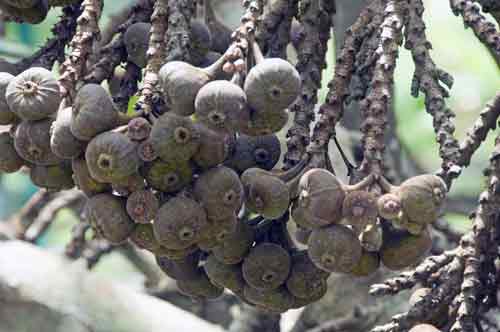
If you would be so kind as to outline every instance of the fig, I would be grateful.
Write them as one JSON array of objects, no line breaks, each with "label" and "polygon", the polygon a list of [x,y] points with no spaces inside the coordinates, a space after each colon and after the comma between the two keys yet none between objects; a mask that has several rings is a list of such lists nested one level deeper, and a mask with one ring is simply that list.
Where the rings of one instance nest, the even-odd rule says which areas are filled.
[{"label": "fig", "polygon": [[57,156],[64,159],[70,159],[78,157],[84,153],[86,145],[86,143],[76,138],[71,131],[72,108],[65,108],[58,111],[56,120],[51,124],[50,133],[50,146],[53,153]]},{"label": "fig", "polygon": [[8,132],[2,132],[0,135],[0,172],[7,173],[13,173],[18,171],[25,163],[23,159],[19,156],[14,146],[14,140]]},{"label": "fig", "polygon": [[290,274],[286,282],[286,286],[289,292],[294,296],[303,299],[308,299],[312,298],[317,299],[321,298],[326,293],[327,285],[326,280],[330,274],[316,267],[308,256],[307,251],[300,251],[293,254]]},{"label": "fig", "polygon": [[159,202],[155,195],[151,191],[147,190],[139,190],[134,192],[127,198],[126,208],[129,215],[135,222],[139,223],[148,224],[155,218],[157,213],[159,209]]},{"label": "fig", "polygon": [[234,140],[232,135],[215,131],[207,127],[201,123],[195,124],[196,129],[200,136],[200,145],[198,150],[191,159],[202,169],[208,169],[222,164],[228,156],[231,144]]},{"label": "fig", "polygon": [[276,289],[272,290],[258,290],[248,285],[245,285],[244,290],[244,296],[246,300],[252,303],[265,310],[270,311],[274,313],[281,313],[285,312],[290,309],[294,306],[294,298],[288,291],[285,287],[280,287]]},{"label": "fig", "polygon": [[177,285],[181,293],[194,299],[199,300],[211,300],[215,299],[219,297],[223,294],[223,288],[214,285],[210,281],[205,272],[202,268],[199,268],[197,277],[193,279],[183,279],[177,280]]},{"label": "fig", "polygon": [[428,253],[432,246],[432,239],[429,230],[426,229],[417,235],[402,231],[394,231],[387,228],[384,231],[384,238],[383,245],[380,252],[381,261],[389,270],[400,270],[418,264]]},{"label": "fig", "polygon": [[151,124],[145,118],[139,117],[137,118],[131,119],[129,123],[128,124],[127,131],[127,135],[131,140],[136,141],[142,141],[148,138],[150,134],[152,127],[151,129]]},{"label": "fig", "polygon": [[241,262],[248,253],[255,239],[255,232],[252,227],[241,221],[236,224],[236,229],[233,233],[229,234],[223,242],[212,250],[215,257],[224,264],[237,264]]},{"label": "fig", "polygon": [[266,170],[271,170],[277,163],[281,155],[281,148],[279,138],[273,134],[270,135],[254,136],[241,135],[237,138],[232,155],[225,161],[225,165],[242,174],[247,169],[256,167]]},{"label": "fig", "polygon": [[0,125],[8,125],[16,122],[17,116],[10,109],[6,99],[5,94],[7,87],[11,81],[16,77],[6,72],[0,72]]},{"label": "fig", "polygon": [[166,162],[162,160],[156,160],[143,166],[140,171],[144,176],[150,186],[155,189],[163,192],[170,193],[178,191],[185,187],[192,181],[193,175],[193,169],[188,161],[172,161]]},{"label": "fig", "polygon": [[91,197],[98,194],[107,192],[111,191],[111,186],[108,184],[99,182],[92,178],[88,169],[87,163],[85,159],[81,158],[77,158],[72,160],[72,164],[73,178],[75,184],[87,197]]},{"label": "fig", "polygon": [[380,255],[376,252],[371,252],[363,249],[361,257],[358,263],[349,273],[350,274],[357,277],[367,277],[373,274],[379,269],[380,265]]},{"label": "fig", "polygon": [[149,35],[151,28],[151,24],[143,22],[138,22],[129,26],[125,32],[123,38],[125,46],[128,56],[128,60],[132,62],[141,68],[145,68],[147,64],[147,52],[149,45]]},{"label": "fig", "polygon": [[[0,3],[0,8],[4,13],[13,18],[16,22],[21,23],[37,24],[42,22],[46,17],[48,13],[49,7],[48,0],[37,0],[35,4],[29,7],[30,8],[13,6],[6,3]],[[13,0],[9,0],[12,4]]]},{"label": "fig", "polygon": [[58,191],[70,189],[74,187],[73,174],[70,163],[62,163],[58,165],[43,166],[41,165],[35,165],[30,168],[30,176],[32,183],[41,188],[44,188],[50,191]]},{"label": "fig", "polygon": [[213,284],[220,287],[228,289],[235,293],[242,293],[245,283],[240,265],[228,265],[222,263],[212,254],[207,257],[205,264],[204,263],[203,267],[208,277]]},{"label": "fig", "polygon": [[44,119],[46,120],[34,121],[22,121],[16,128],[14,136],[14,146],[19,155],[25,160],[34,164],[41,165],[55,165],[60,163],[64,160],[56,156],[52,151],[50,147],[50,130],[53,120],[51,119]]},{"label": "fig", "polygon": [[199,270],[198,265],[200,257],[199,252],[195,252],[181,259],[176,260],[165,257],[161,257],[157,256],[156,259],[157,264],[162,270],[166,275],[173,279],[178,280],[191,280],[199,278]]}]

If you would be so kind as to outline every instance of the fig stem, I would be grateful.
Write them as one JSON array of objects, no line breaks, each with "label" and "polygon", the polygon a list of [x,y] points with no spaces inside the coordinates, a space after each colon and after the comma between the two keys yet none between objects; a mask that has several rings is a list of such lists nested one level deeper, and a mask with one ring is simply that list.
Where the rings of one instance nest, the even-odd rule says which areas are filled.
[{"label": "fig stem", "polygon": [[372,184],[376,179],[376,175],[372,174],[371,174],[367,176],[359,182],[353,185],[345,185],[344,187],[345,192],[352,191],[360,190]]},{"label": "fig stem", "polygon": [[393,192],[397,190],[397,187],[392,185],[385,177],[381,176],[378,178],[378,182],[382,189],[383,190],[388,193]]},{"label": "fig stem", "polygon": [[260,48],[260,47],[256,41],[252,37],[252,47],[253,55],[255,60],[256,66],[264,60],[264,57]]}]

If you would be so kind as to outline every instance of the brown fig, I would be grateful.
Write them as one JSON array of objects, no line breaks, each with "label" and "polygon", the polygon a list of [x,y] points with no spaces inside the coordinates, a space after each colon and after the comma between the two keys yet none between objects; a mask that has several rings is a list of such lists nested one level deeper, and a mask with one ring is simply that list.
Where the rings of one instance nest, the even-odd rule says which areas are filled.
[{"label": "brown fig", "polygon": [[119,244],[125,241],[131,234],[136,226],[127,214],[125,206],[126,202],[125,200],[110,194],[98,194],[88,199],[88,200],[84,209],[84,214],[87,220],[90,224],[97,232],[101,236],[113,244]]},{"label": "brown fig", "polygon": [[432,246],[432,239],[429,231],[427,228],[418,235],[414,235],[403,231],[390,230],[389,228],[384,228],[384,242],[380,254],[382,263],[389,269],[394,270],[399,270],[418,264],[427,254]]},{"label": "brown fig", "polygon": [[158,156],[165,161],[187,161],[196,153],[200,145],[200,136],[191,120],[188,118],[169,113],[165,113],[157,119],[153,126],[150,139],[151,144],[153,149]]},{"label": "brown fig", "polygon": [[36,165],[30,168],[30,176],[32,183],[41,188],[44,188],[50,191],[59,191],[73,188],[75,184],[72,176],[73,174],[70,163],[66,162],[58,165],[52,165],[48,166]]},{"label": "brown fig", "polygon": [[218,260],[225,264],[237,264],[241,262],[248,253],[255,239],[255,232],[252,227],[243,222],[238,222],[235,231],[227,236],[220,246],[213,248],[212,252]]},{"label": "brown fig", "polygon": [[166,162],[158,159],[143,166],[140,171],[144,176],[150,186],[155,189],[163,192],[170,193],[178,191],[188,185],[193,180],[193,171],[192,167],[188,161],[172,161]]},{"label": "brown fig", "polygon": [[398,197],[401,203],[402,214],[394,221],[397,225],[407,230],[413,234],[419,234],[426,229],[427,225],[435,221],[439,216],[440,210],[446,196],[447,191],[447,187],[445,183],[440,177],[429,174],[425,174],[410,178],[405,181],[399,186],[393,186],[382,177],[379,181],[386,191]]},{"label": "brown fig", "polygon": [[243,187],[237,174],[232,170],[224,166],[219,166],[204,172],[197,180],[194,185],[193,193],[197,200],[201,202],[206,212],[209,219],[213,220],[224,219],[232,216],[240,209],[243,199]]},{"label": "brown fig", "polygon": [[77,92],[72,110],[72,114],[71,131],[76,138],[85,141],[89,141],[100,133],[113,129],[117,126],[128,122],[126,116],[118,112],[114,105],[110,95],[103,87],[97,84],[87,84],[82,87]]},{"label": "brown fig", "polygon": [[72,118],[72,108],[66,108],[58,111],[56,120],[52,124],[50,130],[50,146],[53,153],[59,157],[65,159],[70,159],[78,157],[84,153],[85,149],[86,143],[76,138],[70,130]]},{"label": "brown fig", "polygon": [[146,186],[145,180],[139,173],[135,173],[123,179],[121,179],[113,182],[112,185],[113,190],[120,196],[124,196],[129,197],[133,192],[145,190]]},{"label": "brown fig", "polygon": [[190,26],[190,49],[191,63],[197,66],[202,64],[206,54],[210,51],[212,44],[212,36],[207,26],[202,22],[198,20],[192,20]]},{"label": "brown fig", "polygon": [[11,111],[7,103],[5,96],[6,89],[9,84],[15,77],[7,72],[0,72],[0,125],[7,125],[11,124],[16,121],[17,117],[14,112]]},{"label": "brown fig", "polygon": [[32,67],[20,74],[10,81],[5,92],[5,97],[11,111],[24,120],[42,120],[52,115],[58,110],[61,99],[58,82],[54,74],[46,69],[39,67]]},{"label": "brown fig", "polygon": [[115,132],[105,132],[92,139],[88,145],[85,155],[89,171],[93,178],[101,182],[119,182],[136,173],[140,165],[140,160],[136,150],[136,145],[126,135]]},{"label": "brown fig", "polygon": [[226,159],[229,154],[230,147],[233,145],[234,139],[233,135],[215,131],[200,123],[195,124],[196,129],[200,136],[200,145],[198,150],[194,155],[192,159],[201,169],[207,169],[222,164]]},{"label": "brown fig", "polygon": [[309,256],[315,265],[319,268],[329,272],[337,272],[348,273],[354,269],[360,261],[362,253],[362,247],[354,232],[346,226],[340,225],[331,225],[326,228],[322,228],[314,229],[310,236],[308,244],[309,246],[308,250]]},{"label": "brown fig", "polygon": [[276,289],[272,290],[258,290],[248,285],[245,285],[244,290],[244,296],[247,301],[256,305],[260,308],[264,310],[270,311],[274,313],[281,313],[285,312],[290,309],[294,306],[294,298],[288,291],[285,287],[280,287]]},{"label": "brown fig", "polygon": [[223,288],[216,286],[211,283],[204,270],[200,267],[198,270],[199,271],[197,277],[193,279],[183,279],[177,280],[177,285],[181,293],[192,298],[196,300],[211,300],[215,299],[219,297],[223,294]]},{"label": "brown fig", "polygon": [[257,136],[254,137],[245,135],[240,135],[237,139],[232,154],[228,160],[224,164],[239,173],[243,173],[247,169],[255,167],[267,170],[271,170],[275,166],[279,159],[281,154],[281,148],[279,139],[276,135],[272,134],[271,135]]},{"label": "brown fig", "polygon": [[216,75],[220,70],[225,61],[224,55],[217,62],[206,68],[199,68],[185,62],[179,61],[171,61],[162,66],[159,73],[159,83],[162,90],[166,104],[174,113],[185,116],[192,115],[195,111],[195,99],[200,89],[211,80],[215,79]]},{"label": "brown fig", "polygon": [[350,192],[345,196],[342,207],[342,212],[344,220],[343,222],[353,227],[354,230],[359,234],[364,230],[366,225],[370,223],[376,223],[378,213],[377,206],[377,201],[376,197],[373,193],[361,190],[355,190]]},{"label": "brown fig", "polygon": [[199,90],[195,100],[195,113],[197,121],[203,123],[213,130],[226,132],[231,131],[235,131],[242,127],[250,118],[250,114],[246,104],[246,96],[243,90],[237,85],[225,80],[217,80],[208,83]]},{"label": "brown fig", "polygon": [[0,135],[0,172],[7,173],[13,173],[18,171],[25,163],[23,159],[19,156],[14,146],[14,140],[8,132],[2,132]]},{"label": "brown fig", "polygon": [[147,190],[139,190],[134,192],[128,197],[127,201],[126,208],[129,215],[135,222],[140,223],[146,224],[151,222],[155,218],[157,213],[159,209],[159,202],[155,195],[151,191]]},{"label": "brown fig", "polygon": [[[19,7],[10,5],[6,3],[0,3],[0,9],[14,20],[19,23],[23,23],[36,24],[41,23],[46,17],[48,13],[49,7],[48,0],[37,0],[33,6],[28,7]],[[14,0],[10,0],[11,4]]]},{"label": "brown fig", "polygon": [[187,280],[198,279],[200,271],[199,273],[198,265],[200,257],[200,252],[195,252],[181,259],[173,260],[175,259],[170,259],[164,256],[163,257],[157,256],[156,259],[157,264],[162,270],[166,275],[173,279],[178,280]]},{"label": "brown fig", "polygon": [[250,120],[244,125],[240,127],[240,132],[246,135],[253,136],[259,136],[268,135],[279,132],[288,123],[289,115],[286,110],[275,110],[272,112],[262,112],[250,111]]},{"label": "brown fig", "polygon": [[237,216],[235,214],[223,219],[208,219],[208,225],[204,232],[202,237],[198,243],[199,248],[205,251],[210,251],[214,248],[222,244],[230,235],[236,231],[237,225],[239,221]]},{"label": "brown fig", "polygon": [[50,128],[53,121],[52,119],[44,119],[46,120],[34,121],[23,121],[17,126],[14,137],[14,145],[16,150],[21,157],[27,161],[39,165],[55,165],[61,163],[63,160],[55,155],[50,148]]},{"label": "brown fig", "polygon": [[272,112],[285,109],[294,102],[300,93],[301,85],[301,81],[300,76],[295,67],[285,60],[277,58],[269,58],[263,60],[251,69],[246,78],[244,88],[249,105],[258,112]]},{"label": "brown fig", "polygon": [[156,248],[152,251],[156,256],[161,257],[166,257],[173,260],[178,260],[186,258],[187,256],[192,254],[198,251],[200,249],[195,245],[193,245],[186,248],[180,249],[170,249],[160,245],[160,246]]},{"label": "brown fig", "polygon": [[82,158],[72,159],[72,163],[73,179],[75,184],[87,197],[91,197],[98,194],[111,191],[111,186],[108,184],[99,182],[92,178],[88,169],[87,162]]},{"label": "brown fig", "polygon": [[205,263],[203,267],[208,277],[213,284],[220,287],[226,288],[230,290],[235,293],[242,293],[245,283],[240,265],[229,265],[221,263],[212,253],[207,258]]},{"label": "brown fig", "polygon": [[128,56],[128,60],[132,62],[141,68],[145,68],[147,64],[147,52],[149,44],[149,35],[151,28],[151,24],[143,22],[138,22],[129,26],[123,35],[123,39]]},{"label": "brown fig", "polygon": [[141,142],[140,142],[137,147],[137,152],[139,156],[139,157],[142,161],[149,162],[155,161],[158,157],[158,156],[152,145],[151,140],[145,140]]},{"label": "brown fig", "polygon": [[330,274],[317,268],[308,256],[307,251],[300,251],[292,254],[292,262],[290,274],[286,282],[286,286],[289,292],[296,297],[304,299],[313,298],[321,298],[325,293],[327,286],[326,280]]},{"label": "brown fig", "polygon": [[160,245],[154,236],[154,233],[152,224],[137,224],[133,231],[130,235],[130,241],[135,244],[138,248],[149,250],[147,251],[153,252],[160,249]]},{"label": "brown fig", "polygon": [[287,251],[282,247],[273,243],[261,243],[251,249],[247,257],[244,259],[242,267],[243,276],[246,282],[252,287],[261,290],[273,290],[284,284],[290,272],[291,264],[291,258]]},{"label": "brown fig", "polygon": [[155,236],[161,245],[171,249],[184,249],[194,244],[200,240],[203,232],[207,225],[206,214],[202,207],[194,200],[190,198],[179,195],[174,197],[161,206],[154,222],[154,228]]},{"label": "brown fig", "polygon": [[367,224],[359,236],[359,239],[363,248],[364,249],[371,252],[378,252],[382,246],[383,242],[383,231],[380,223],[374,222]]},{"label": "brown fig", "polygon": [[367,277],[373,274],[379,269],[380,265],[380,257],[378,253],[369,251],[363,250],[362,255],[358,263],[349,273],[350,274],[357,277]]},{"label": "brown fig", "polygon": [[441,330],[437,329],[435,326],[427,324],[420,324],[416,325],[408,331],[411,332],[441,332]]},{"label": "brown fig", "polygon": [[252,168],[247,170],[242,174],[241,179],[245,192],[245,204],[249,211],[260,214],[266,218],[275,219],[283,215],[288,210],[290,199],[290,193],[287,184],[280,179],[265,171],[257,168]]},{"label": "brown fig", "polygon": [[151,128],[152,130],[151,125],[147,119],[140,117],[132,119],[128,124],[127,129],[127,135],[131,140],[136,141],[142,141],[146,139],[150,136]]}]

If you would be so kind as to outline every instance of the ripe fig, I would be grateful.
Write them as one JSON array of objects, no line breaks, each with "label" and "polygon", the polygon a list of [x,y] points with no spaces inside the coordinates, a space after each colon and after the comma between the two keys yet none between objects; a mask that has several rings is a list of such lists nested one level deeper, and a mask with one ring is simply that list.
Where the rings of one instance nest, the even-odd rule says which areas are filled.
[{"label": "ripe fig", "polygon": [[397,219],[393,220],[397,225],[407,230],[411,233],[416,235],[425,230],[427,225],[435,221],[439,216],[440,210],[446,196],[447,191],[447,187],[445,183],[440,177],[429,174],[425,174],[410,178],[405,181],[399,186],[392,186],[388,181],[383,178],[379,180],[380,183],[386,191],[398,197],[401,205],[402,212]]},{"label": "ripe fig", "polygon": [[232,233],[228,235],[221,245],[214,247],[212,251],[215,257],[224,264],[237,264],[241,262],[248,253],[255,239],[255,232],[252,227],[243,222],[238,222],[236,226],[236,230]]},{"label": "ripe fig", "polygon": [[75,184],[87,197],[91,197],[98,194],[111,191],[111,186],[108,184],[99,182],[92,178],[88,169],[87,163],[85,159],[81,158],[77,158],[72,160],[72,164],[73,178]]},{"label": "ripe fig", "polygon": [[188,118],[169,113],[165,113],[157,119],[152,128],[150,140],[152,148],[159,157],[165,161],[187,161],[196,153],[200,145],[200,136],[191,120]]},{"label": "ripe fig", "polygon": [[242,267],[243,276],[246,282],[252,287],[261,290],[272,290],[277,288],[281,285],[285,283],[289,275],[291,266],[291,258],[287,251],[282,247],[273,243],[261,243],[251,249],[247,257],[244,259]]},{"label": "ripe fig", "polygon": [[55,155],[50,148],[50,130],[53,120],[51,119],[44,119],[46,120],[34,121],[22,121],[17,127],[14,136],[14,145],[16,150],[21,157],[27,161],[39,165],[55,165],[61,163],[63,160]]},{"label": "ripe fig", "polygon": [[52,72],[40,67],[32,67],[20,74],[10,81],[5,92],[5,97],[11,111],[24,120],[32,120],[32,121],[45,119],[53,114],[58,110],[61,99],[59,88],[56,77]]},{"label": "ripe fig", "polygon": [[88,199],[88,200],[84,209],[84,214],[87,220],[90,224],[97,232],[101,236],[114,244],[119,244],[125,241],[132,233],[135,227],[134,223],[127,214],[125,206],[126,202],[124,199],[108,194],[98,194]]},{"label": "ripe fig", "polygon": [[255,167],[270,171],[277,163],[281,155],[281,149],[280,142],[277,136],[273,134],[253,137],[251,136],[241,135],[237,138],[233,153],[228,160],[224,164],[239,173],[243,173],[247,169]]},{"label": "ripe fig", "polygon": [[281,313],[285,312],[290,309],[294,306],[294,298],[288,291],[285,287],[280,287],[276,289],[272,290],[258,290],[248,285],[245,285],[244,290],[244,296],[246,300],[252,303],[265,310],[270,311],[274,313]]},{"label": "ripe fig", "polygon": [[183,249],[193,245],[201,239],[203,231],[207,226],[206,214],[202,207],[195,200],[181,195],[177,195],[162,205],[157,214],[154,224],[154,230],[155,236],[161,245],[169,249]]},{"label": "ripe fig", "polygon": [[357,277],[367,277],[373,274],[379,269],[380,265],[380,255],[376,252],[372,252],[365,250],[363,250],[361,257],[358,263],[349,273],[350,274]]},{"label": "ripe fig", "polygon": [[23,159],[19,156],[14,146],[14,140],[8,132],[2,132],[0,135],[0,172],[7,173],[13,173],[18,171],[25,163]]},{"label": "ripe fig", "polygon": [[159,209],[159,202],[155,195],[151,191],[147,190],[139,190],[134,192],[128,197],[127,201],[126,208],[129,215],[135,222],[139,223],[148,224],[155,218],[157,213]]},{"label": "ripe fig", "polygon": [[260,214],[266,218],[273,219],[279,218],[281,216],[287,211],[290,200],[290,193],[287,184],[280,179],[265,171],[257,168],[252,168],[247,170],[242,174],[241,179],[245,192],[245,203],[249,211]]},{"label": "ripe fig", "polygon": [[128,60],[132,62],[141,68],[145,68],[147,64],[147,54],[150,29],[151,29],[151,23],[139,22],[133,24],[128,27],[123,36],[125,46],[128,56]]},{"label": "ripe fig", "polygon": [[10,109],[7,103],[5,96],[6,89],[9,84],[15,77],[7,72],[0,72],[0,125],[7,125],[11,124],[16,121],[17,117]]},{"label": "ripe fig", "polygon": [[72,111],[71,131],[76,138],[85,141],[89,141],[100,133],[113,129],[119,125],[127,123],[129,119],[125,115],[118,112],[114,105],[110,95],[101,85],[95,84],[86,84],[79,89],[76,95]]},{"label": "ripe fig", "polygon": [[245,283],[240,265],[229,265],[221,263],[214,255],[215,254],[210,254],[207,258],[205,263],[203,267],[208,277],[213,284],[220,287],[228,289],[235,293],[242,293]]},{"label": "ripe fig", "polygon": [[59,157],[65,159],[70,159],[78,157],[84,153],[85,149],[86,143],[76,138],[72,133],[70,129],[72,116],[72,108],[66,108],[58,111],[56,120],[52,124],[50,130],[50,146],[53,153]]},{"label": "ripe fig", "polygon": [[10,5],[6,3],[0,3],[0,9],[6,14],[15,20],[16,22],[21,23],[37,24],[42,22],[46,18],[49,9],[48,0],[37,0],[36,3],[28,8],[24,7],[23,8]]},{"label": "ripe fig", "polygon": [[224,289],[215,285],[211,283],[204,270],[201,267],[197,270],[199,271],[197,277],[194,279],[183,279],[177,280],[177,285],[181,293],[194,299],[199,300],[211,300],[215,299],[219,297],[223,294]]},{"label": "ripe fig", "polygon": [[159,83],[162,90],[166,104],[174,113],[185,116],[192,115],[195,111],[195,99],[200,89],[211,80],[215,79],[215,77],[220,70],[225,61],[225,57],[223,55],[217,62],[206,68],[199,68],[185,62],[179,61],[171,61],[162,66],[159,73]]},{"label": "ripe fig", "polygon": [[382,263],[390,270],[400,270],[417,264],[427,255],[432,246],[432,239],[429,231],[427,228],[418,235],[414,235],[403,231],[396,231],[385,228],[384,231],[384,241],[380,253]]},{"label": "ripe fig", "polygon": [[73,188],[75,184],[72,176],[73,174],[70,163],[65,162],[58,165],[43,166],[39,165],[35,165],[30,168],[30,176],[32,183],[41,188],[44,188],[50,191],[59,191]]},{"label": "ripe fig", "polygon": [[302,299],[317,298],[321,298],[326,293],[327,285],[326,280],[330,274],[316,267],[308,256],[307,251],[301,251],[293,254],[292,257],[292,262],[290,274],[286,282],[286,286],[289,292],[294,296]]},{"label": "ripe fig", "polygon": [[170,193],[178,191],[185,187],[192,181],[193,175],[193,169],[188,161],[175,161],[175,160],[167,162],[158,159],[143,166],[140,171],[144,176],[150,186],[155,189],[163,192]]},{"label": "ripe fig", "polygon": [[195,252],[181,259],[173,260],[175,259],[170,259],[164,256],[163,257],[157,256],[156,259],[157,264],[162,270],[166,275],[173,279],[178,280],[190,280],[199,278],[199,270],[198,265],[200,257],[200,252]]},{"label": "ripe fig", "polygon": [[105,132],[92,139],[88,145],[85,155],[89,171],[92,177],[98,181],[110,183],[113,182],[119,182],[136,173],[140,165],[140,160],[136,150],[136,145],[126,135],[115,132]]},{"label": "ripe fig", "polygon": [[225,80],[216,80],[208,83],[199,90],[195,100],[195,113],[197,121],[203,123],[213,130],[227,132],[236,131],[249,121],[250,114],[246,104],[246,96],[243,90],[237,85]]},{"label": "ripe fig", "polygon": [[301,85],[301,81],[300,76],[295,67],[285,60],[278,58],[269,58],[263,60],[251,69],[246,78],[244,88],[249,105],[258,112],[272,112],[285,109],[293,103],[300,93]]},{"label": "ripe fig", "polygon": [[354,269],[360,261],[362,253],[362,247],[354,232],[346,226],[340,225],[331,225],[325,228],[318,228],[313,230],[309,239],[308,246],[309,244],[308,252],[309,256],[315,265],[319,268],[329,272],[335,272],[348,273]]},{"label": "ripe fig", "polygon": [[224,166],[219,166],[204,172],[196,181],[194,185],[193,192],[196,199],[201,202],[206,212],[209,219],[213,220],[224,219],[232,216],[240,209],[243,199],[243,187],[237,174],[232,170]]},{"label": "ripe fig", "polygon": [[196,129],[200,136],[200,145],[198,150],[194,155],[192,159],[201,169],[208,169],[222,164],[228,156],[230,148],[233,144],[234,139],[233,135],[215,131],[200,123],[195,124]]}]

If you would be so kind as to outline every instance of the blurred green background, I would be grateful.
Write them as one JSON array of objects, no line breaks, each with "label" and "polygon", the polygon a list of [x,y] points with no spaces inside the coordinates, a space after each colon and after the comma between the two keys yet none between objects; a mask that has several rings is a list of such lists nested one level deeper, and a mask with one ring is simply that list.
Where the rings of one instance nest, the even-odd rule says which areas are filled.
[{"label": "blurred green background", "polygon": [[[486,50],[477,40],[470,29],[465,30],[461,18],[455,17],[451,12],[446,1],[438,1],[426,0],[425,20],[428,28],[427,33],[433,45],[432,55],[436,63],[454,76],[455,81],[448,104],[456,114],[456,134],[459,139],[463,139],[466,131],[473,123],[486,102],[491,99],[500,87],[500,71]],[[421,167],[429,171],[434,171],[439,167],[438,148],[435,141],[431,117],[425,112],[423,97],[416,99],[410,96],[410,85],[414,68],[409,52],[402,48],[396,72],[395,106],[398,120],[398,131],[404,144]],[[28,55],[40,47],[51,34],[51,26],[58,21],[59,10],[52,9],[48,18],[41,24],[35,26],[14,24],[0,24],[0,56],[12,60]],[[1,175],[0,198],[0,219],[4,218],[18,209],[36,190],[25,174]],[[476,154],[471,165],[455,184],[451,195],[461,194],[476,197],[484,185],[482,170],[487,164],[488,155],[492,148],[494,135],[490,135],[489,139]],[[44,244],[61,249],[68,239],[71,226],[75,221],[75,216],[63,210],[54,226],[43,240]],[[237,24],[240,14],[237,1],[220,1],[220,16],[231,26]],[[104,28],[110,21],[110,17],[129,4],[130,0],[105,1],[104,13],[101,24]],[[326,71],[325,82],[329,80],[334,69],[332,65],[334,61],[333,47],[330,47],[328,58],[329,66]],[[467,222],[464,216],[451,216],[450,220],[460,227],[467,227]],[[324,88],[320,95],[322,100],[327,92]]]}]

